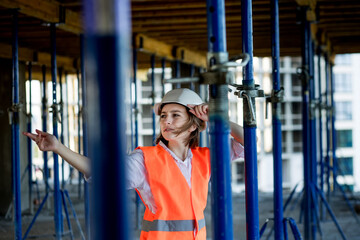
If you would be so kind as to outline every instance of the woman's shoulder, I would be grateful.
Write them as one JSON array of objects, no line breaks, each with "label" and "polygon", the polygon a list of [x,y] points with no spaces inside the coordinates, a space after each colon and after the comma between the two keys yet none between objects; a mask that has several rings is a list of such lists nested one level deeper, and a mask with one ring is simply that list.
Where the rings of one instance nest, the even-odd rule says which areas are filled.
[{"label": "woman's shoulder", "polygon": [[194,152],[205,153],[209,153],[210,151],[208,147],[196,147],[191,149],[193,153]]}]

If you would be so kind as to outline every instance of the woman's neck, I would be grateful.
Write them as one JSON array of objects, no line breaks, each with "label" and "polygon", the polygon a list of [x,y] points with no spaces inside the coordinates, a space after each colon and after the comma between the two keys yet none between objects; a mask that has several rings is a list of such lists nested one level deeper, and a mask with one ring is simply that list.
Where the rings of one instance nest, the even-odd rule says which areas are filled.
[{"label": "woman's neck", "polygon": [[189,146],[182,143],[169,141],[167,146],[177,157],[183,161],[186,159],[188,152]]}]

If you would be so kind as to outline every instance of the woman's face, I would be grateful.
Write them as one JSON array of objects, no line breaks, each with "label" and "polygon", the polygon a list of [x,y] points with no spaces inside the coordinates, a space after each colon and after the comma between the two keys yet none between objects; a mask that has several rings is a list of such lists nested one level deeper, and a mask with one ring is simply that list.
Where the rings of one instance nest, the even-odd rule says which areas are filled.
[{"label": "woman's face", "polygon": [[179,140],[181,141],[189,137],[190,133],[195,130],[195,127],[191,127],[186,131],[183,132],[179,134],[178,133],[181,127],[189,121],[189,116],[186,108],[183,106],[179,104],[166,104],[162,109],[160,115],[160,127],[162,136],[168,141],[175,140]]}]

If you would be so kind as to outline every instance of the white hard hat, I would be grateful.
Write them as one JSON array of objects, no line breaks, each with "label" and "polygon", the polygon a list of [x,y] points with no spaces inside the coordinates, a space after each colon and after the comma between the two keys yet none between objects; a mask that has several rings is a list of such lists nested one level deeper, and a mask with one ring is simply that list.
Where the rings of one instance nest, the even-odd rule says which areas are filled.
[{"label": "white hard hat", "polygon": [[199,95],[193,91],[189,89],[183,88],[179,88],[170,91],[165,94],[161,102],[156,104],[155,104],[154,108],[155,114],[159,115],[160,113],[161,106],[168,103],[175,103],[180,104],[186,107],[187,107],[188,104],[199,105],[203,103],[203,102]]}]

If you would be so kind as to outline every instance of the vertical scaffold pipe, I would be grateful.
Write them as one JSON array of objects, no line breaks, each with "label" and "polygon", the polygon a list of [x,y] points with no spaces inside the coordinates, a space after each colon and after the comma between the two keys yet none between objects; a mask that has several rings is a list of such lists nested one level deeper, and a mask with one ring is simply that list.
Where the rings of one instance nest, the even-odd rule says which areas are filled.
[{"label": "vertical scaffold pipe", "polygon": [[165,58],[164,58],[162,58],[161,63],[162,71],[161,75],[162,87],[162,96],[161,96],[162,98],[165,94],[165,89],[163,81],[164,81],[165,77],[166,60]]},{"label": "vertical scaffold pipe", "polygon": [[[87,104],[86,83],[85,68],[85,64],[84,59],[85,61],[84,50],[84,36],[82,33],[80,36],[80,65],[81,75],[82,103],[82,118],[83,142],[82,140],[83,146],[83,154],[84,156],[88,156],[88,135],[87,120],[88,122],[87,115]],[[85,219],[85,230],[87,239],[91,239],[90,230],[90,220],[89,197],[89,187],[87,181],[84,181],[84,197]]]},{"label": "vertical scaffold pipe", "polygon": [[[175,60],[175,78],[180,78],[181,76],[181,65],[179,60]],[[176,87],[174,88],[181,88],[181,84],[180,83],[176,83]]]},{"label": "vertical scaffold pipe", "polygon": [[[281,110],[280,103],[276,102],[272,102],[272,107],[273,143],[273,152],[274,174],[274,221],[275,239],[280,240],[284,239],[283,222],[283,206],[282,183],[282,137],[280,115],[281,117]],[[271,0],[272,33],[272,65],[273,87],[273,92],[279,92],[281,88],[280,83],[280,60],[279,17],[279,9],[278,0]]]},{"label": "vertical scaffold pipe", "polygon": [[14,235],[16,240],[22,240],[22,232],[21,209],[21,190],[20,167],[20,143],[19,136],[20,138],[19,113],[19,74],[18,51],[18,12],[16,9],[13,13],[13,17],[12,48],[12,103],[13,105],[11,110],[13,115],[11,121],[12,143],[12,173],[13,201],[14,217],[15,233]]},{"label": "vertical scaffold pipe", "polygon": [[[244,120],[244,130],[245,164],[245,171],[246,175],[245,179],[246,199],[246,219],[247,239],[259,239],[259,219],[258,196],[257,167],[256,120],[254,115],[252,120],[251,113],[252,109],[249,109],[250,101],[252,102],[253,108],[253,112],[256,113],[255,108],[255,99],[250,97],[248,101],[245,97],[243,102]],[[241,18],[242,34],[243,38],[242,43],[242,51],[249,54],[250,59],[247,65],[243,69],[243,84],[245,89],[254,89],[255,87],[253,75],[253,38],[252,15],[252,0],[241,0]]]},{"label": "vertical scaffold pipe", "polygon": [[[61,123],[60,121],[61,128],[60,126],[61,131],[60,138],[61,143],[65,144],[64,143],[64,120],[63,122],[64,117],[63,110],[64,110],[63,105],[63,86],[62,81],[63,69],[61,68],[59,68],[59,77],[60,95],[60,115]],[[65,162],[63,158],[61,158],[61,180],[62,178],[61,184],[61,188],[64,189],[65,187],[65,174],[64,170]]]},{"label": "vertical scaffold pipe", "polygon": [[[320,188],[321,192],[324,192],[324,166],[323,145],[323,131],[322,110],[322,82],[321,80],[322,76],[321,71],[322,73],[321,64],[321,59],[322,57],[321,50],[320,46],[318,46],[317,53],[318,57],[317,62],[318,76],[318,99],[319,97],[318,106],[318,122],[319,130],[318,128],[319,142],[319,147],[320,177]],[[321,220],[324,220],[325,212],[325,208],[323,203],[321,203],[320,212]]]},{"label": "vertical scaffold pipe", "polygon": [[[193,77],[195,72],[195,68],[194,64],[190,64],[189,68],[190,66],[190,77]],[[194,82],[191,82],[190,85],[190,89],[194,91],[195,91],[195,86]]]},{"label": "vertical scaffold pipe", "polygon": [[327,195],[327,201],[330,202],[330,145],[330,121],[329,100],[330,81],[329,72],[329,62],[328,55],[326,55],[325,58],[325,78],[326,84],[325,95],[326,115],[326,155],[325,159],[326,171],[326,175]]},{"label": "vertical scaffold pipe", "polygon": [[[82,148],[81,139],[81,127],[82,107],[80,103],[81,102],[81,91],[82,91],[81,87],[80,72],[78,68],[77,70],[77,74],[78,92],[78,103],[77,101],[78,109],[77,127],[78,139],[78,152],[81,153],[81,146]],[[81,199],[82,185],[81,187],[83,176],[83,175],[79,170],[78,172],[78,198]]]},{"label": "vertical scaffold pipe", "polygon": [[[155,95],[156,97],[155,90],[155,56],[153,53],[151,56],[150,62],[151,60],[151,88],[152,94],[151,92],[152,102],[152,107],[154,107],[155,103]],[[152,128],[153,132],[152,135],[152,141],[153,145],[155,145],[156,133],[155,113],[153,110],[152,112]]]},{"label": "vertical scaffold pipe", "polygon": [[[52,87],[52,95],[53,101],[52,99],[53,115],[53,135],[58,139],[58,114],[57,109],[58,111],[57,100],[57,74],[56,51],[56,24],[51,22],[50,27],[51,53],[51,65]],[[62,237],[63,228],[62,207],[62,203],[60,190],[59,177],[59,168],[58,155],[54,153],[53,156],[54,164],[53,162],[54,170],[54,215],[55,227],[56,239],[61,239]]]},{"label": "vertical scaffold pipe", "polygon": [[126,138],[125,132],[126,126],[125,103],[125,85],[129,78],[130,42],[130,1],[100,0],[90,0],[85,3],[85,32],[87,61],[88,103],[88,126],[92,131],[89,137],[89,156],[91,160],[92,182],[91,203],[92,209],[91,226],[93,239],[131,239],[129,230],[128,207],[125,186],[125,168]]},{"label": "vertical scaffold pipe", "polygon": [[[212,213],[213,239],[224,239],[228,240],[233,239],[233,235],[232,202],[230,162],[230,143],[229,134],[230,132],[228,106],[228,86],[223,84],[211,84],[209,87],[209,115],[211,170],[211,189]],[[225,4],[223,0],[207,0],[208,43],[209,65],[214,64],[220,64],[227,60],[228,56],[226,50]]]},{"label": "vertical scaffold pipe", "polygon": [[[33,191],[32,172],[32,141],[29,137],[27,140],[28,160],[28,166],[29,196],[29,210],[30,214],[33,214],[32,189]],[[32,62],[29,62],[28,66],[28,70],[29,90],[29,103],[28,101],[29,106],[27,118],[27,130],[28,132],[32,132],[32,94],[32,88],[31,83],[32,85]]]},{"label": "vertical scaffold pipe", "polygon": [[[134,104],[133,109],[134,107],[135,123],[135,147],[139,146],[138,139],[139,134],[138,133],[138,102],[137,78],[137,70],[138,66],[137,57],[137,49],[133,47],[133,75],[134,93]],[[137,193],[136,195],[138,196]]]},{"label": "vertical scaffold pipe", "polygon": [[334,86],[335,80],[333,72],[333,67],[334,63],[330,62],[329,68],[330,80],[330,105],[332,106],[331,117],[331,126],[332,134],[331,132],[332,140],[332,144],[331,142],[332,150],[332,168],[333,176],[332,174],[333,180],[333,191],[336,191],[336,184],[335,184],[337,180],[337,160],[336,156],[337,140],[335,125],[336,117],[336,108],[334,100],[334,94],[335,90]]},{"label": "vertical scaffold pipe", "polygon": [[[310,164],[311,162],[310,168],[311,174],[310,178],[311,180],[311,184],[317,186],[317,148],[318,146],[316,133],[317,135],[316,120],[317,122],[315,108],[315,81],[314,74],[315,76],[314,65],[314,44],[310,36],[309,41],[309,76],[310,74],[309,85],[310,107],[309,119],[310,123]],[[317,225],[316,223],[317,195],[314,195],[314,199],[311,202],[311,213],[312,239],[315,240],[316,238],[316,231]]]},{"label": "vertical scaffold pipe", "polygon": [[308,22],[306,17],[307,7],[301,7],[302,25],[302,68],[303,73],[302,86],[302,122],[303,130],[302,135],[303,147],[304,165],[303,163],[304,173],[304,197],[303,201],[304,221],[304,239],[310,239],[310,226],[311,216],[310,214],[311,200],[310,183],[311,185],[310,176],[311,178],[310,169],[310,135],[309,112],[309,86],[308,82],[309,74],[309,53],[310,23]]},{"label": "vertical scaffold pipe", "polygon": [[[47,94],[46,73],[46,66],[44,65],[42,65],[42,131],[47,132]],[[49,189],[48,180],[48,155],[47,151],[44,151],[43,154],[43,159],[44,163],[43,168],[43,175],[45,186],[46,193],[48,193]]]},{"label": "vertical scaffold pipe", "polygon": [[[137,83],[137,70],[138,66],[137,57],[137,49],[135,48],[135,44],[133,44],[133,66],[132,64],[133,70],[133,74],[134,94],[134,103],[133,107],[135,118],[135,131],[134,135],[135,139],[135,145],[133,149],[139,145],[138,141],[139,137],[138,130],[138,110]],[[141,223],[141,200],[138,194],[135,191],[136,207],[135,211],[136,223],[136,230],[140,229]]]}]

